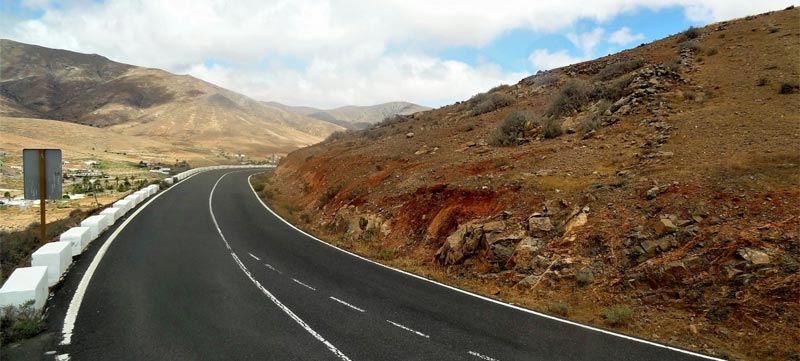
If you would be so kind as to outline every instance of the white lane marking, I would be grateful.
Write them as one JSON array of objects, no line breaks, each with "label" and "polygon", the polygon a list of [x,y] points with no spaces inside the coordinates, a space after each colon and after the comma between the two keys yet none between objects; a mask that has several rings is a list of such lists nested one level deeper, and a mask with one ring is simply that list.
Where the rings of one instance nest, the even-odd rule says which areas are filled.
[{"label": "white lane marking", "polygon": [[250,256],[251,257],[257,261],[260,261],[260,259],[256,256],[251,253],[248,252],[248,253]]},{"label": "white lane marking", "polygon": [[500,361],[497,359],[493,358],[489,356],[483,355],[474,351],[468,351],[468,354],[479,358],[488,361]]},{"label": "white lane marking", "polygon": [[390,320],[385,320],[388,322],[392,324],[393,325],[422,337],[429,338],[430,338],[430,336],[417,331],[407,327],[401,324],[394,322]]},{"label": "white lane marking", "polygon": [[499,305],[555,321],[617,337],[632,341],[641,343],[705,359],[719,361],[726,361],[723,359],[714,357],[658,343],[626,335],[564,319],[542,313],[493,299],[464,290],[445,284],[402,270],[391,267],[371,260],[323,241],[300,229],[281,217],[264,203],[253,188],[250,180],[253,175],[248,177],[248,183],[254,196],[259,200],[263,207],[277,218],[293,229],[315,241],[349,255],[375,265],[381,267],[424,281],[470,296]]},{"label": "white lane marking", "polygon": [[56,361],[69,361],[70,359],[70,358],[69,354],[58,354],[60,355],[56,355],[55,358]]},{"label": "white lane marking", "polygon": [[282,274],[282,272],[276,269],[276,268],[269,264],[265,263],[264,266],[268,267],[267,268],[280,274]]},{"label": "white lane marking", "polygon": [[[143,210],[151,203],[159,197],[184,183],[180,182],[160,192],[154,196],[126,219],[108,238],[98,251],[80,281],[66,312],[62,333],[63,338],[59,345],[70,345],[73,331],[82,302],[91,279],[103,257],[107,250],[121,231]],[[184,181],[194,176],[193,175],[184,179]]]},{"label": "white lane marking", "polygon": [[348,307],[360,312],[364,313],[365,311],[365,310],[355,306],[337,298],[330,296],[332,297],[328,297],[331,299]]},{"label": "white lane marking", "polygon": [[[293,320],[316,339],[321,342],[333,353],[341,360],[346,361],[351,360],[333,345],[314,330],[286,306],[256,280],[234,252],[231,250],[230,254],[239,267],[257,288],[264,294],[277,306]],[[209,211],[213,222],[221,238],[230,251],[230,246],[227,240],[221,230],[213,212],[212,203],[213,195],[216,188],[222,179],[229,174],[235,172],[229,172],[221,176],[213,186],[209,196]]]},{"label": "white lane marking", "polygon": [[316,291],[316,289],[294,278],[291,279],[296,283],[301,285],[313,291]]}]

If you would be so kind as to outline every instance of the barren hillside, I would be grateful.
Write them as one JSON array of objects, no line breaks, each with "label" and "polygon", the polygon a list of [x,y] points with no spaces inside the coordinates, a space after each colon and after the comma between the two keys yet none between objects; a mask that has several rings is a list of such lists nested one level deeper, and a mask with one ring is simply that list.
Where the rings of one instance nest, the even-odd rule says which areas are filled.
[{"label": "barren hillside", "polygon": [[264,156],[269,153],[281,153],[317,142],[332,132],[343,128],[329,123],[278,109],[192,77],[175,75],[161,70],[144,68],[114,62],[98,55],[91,55],[24,44],[2,39],[0,43],[0,115],[11,117],[53,119],[106,128],[130,135],[139,135],[187,146]]},{"label": "barren hillside", "polygon": [[800,359],[800,218],[800,86],[800,9],[791,9],[714,24],[599,59],[538,74],[456,104],[383,123],[370,129],[339,135],[317,145],[292,152],[271,175],[255,181],[261,195],[299,225],[332,242],[390,264],[470,290],[546,312],[668,344],[734,359],[765,360]]},{"label": "barren hillside", "polygon": [[279,108],[295,114],[303,115],[328,122],[349,129],[363,129],[381,121],[388,117],[399,115],[409,115],[423,111],[430,110],[430,108],[407,102],[398,101],[400,102],[391,102],[369,106],[355,106],[351,105],[328,110],[323,110],[310,107],[300,106],[289,106],[274,102],[266,102],[265,104]]}]

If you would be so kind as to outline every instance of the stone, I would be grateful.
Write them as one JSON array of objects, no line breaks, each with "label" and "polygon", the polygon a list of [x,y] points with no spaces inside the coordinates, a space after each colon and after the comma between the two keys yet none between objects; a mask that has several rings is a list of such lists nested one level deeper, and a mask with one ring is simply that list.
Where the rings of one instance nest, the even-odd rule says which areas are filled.
[{"label": "stone", "polygon": [[669,234],[676,232],[679,228],[673,224],[673,222],[669,219],[665,218],[659,220],[655,225],[655,230],[658,235]]},{"label": "stone", "polygon": [[583,207],[585,208],[573,211],[572,216],[568,218],[567,222],[565,223],[564,232],[565,235],[568,234],[575,229],[579,228],[585,225],[588,221],[588,217],[589,207]]},{"label": "stone", "polygon": [[534,215],[528,219],[528,229],[532,235],[534,235],[549,232],[554,228],[549,217],[536,216]]},{"label": "stone", "polygon": [[482,228],[483,232],[486,233],[493,233],[500,232],[506,229],[506,225],[505,222],[501,221],[492,221],[494,222],[489,222],[484,224]]},{"label": "stone", "polygon": [[742,248],[736,252],[744,259],[756,265],[761,265],[770,264],[771,262],[769,255],[764,252],[749,248]]},{"label": "stone", "polygon": [[665,252],[671,249],[671,241],[668,237],[664,237],[655,241],[658,246],[659,249],[663,252]]},{"label": "stone", "polygon": [[640,243],[641,246],[645,253],[649,255],[654,255],[656,252],[658,245],[655,241],[649,240],[645,240]]},{"label": "stone", "polygon": [[464,257],[464,251],[463,247],[464,243],[464,237],[466,233],[466,225],[461,225],[456,230],[456,231],[449,235],[438,251],[436,252],[435,256],[444,265],[449,265],[456,264],[462,261]]},{"label": "stone", "polygon": [[536,258],[539,254],[546,244],[545,240],[538,238],[526,237],[517,244],[511,257],[506,266],[507,269],[526,270],[530,270],[536,267]]},{"label": "stone", "polygon": [[413,138],[415,134],[412,132],[408,132],[410,133],[406,133],[406,138]]},{"label": "stone", "polygon": [[651,200],[655,198],[659,195],[661,191],[659,187],[655,186],[654,186],[646,192],[646,198],[649,200]]}]

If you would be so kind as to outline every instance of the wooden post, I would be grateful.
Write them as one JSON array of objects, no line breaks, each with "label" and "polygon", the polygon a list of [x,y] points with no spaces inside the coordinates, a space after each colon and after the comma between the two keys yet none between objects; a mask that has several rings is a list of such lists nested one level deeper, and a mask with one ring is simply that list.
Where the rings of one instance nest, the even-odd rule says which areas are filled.
[{"label": "wooden post", "polygon": [[47,225],[46,222],[46,190],[45,163],[45,149],[39,149],[39,178],[40,212],[40,243],[43,244],[47,243],[46,230]]}]

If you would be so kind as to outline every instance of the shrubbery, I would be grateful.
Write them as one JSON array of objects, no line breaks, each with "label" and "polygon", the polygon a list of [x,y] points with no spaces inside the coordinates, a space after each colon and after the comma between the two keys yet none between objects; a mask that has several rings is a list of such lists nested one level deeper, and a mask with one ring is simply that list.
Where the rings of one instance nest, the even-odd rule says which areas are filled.
[{"label": "shrubbery", "polygon": [[510,105],[513,101],[512,97],[503,93],[493,92],[495,93],[481,93],[476,95],[469,99],[467,103],[470,107],[470,115],[478,115],[490,112],[502,107]]},{"label": "shrubbery", "polygon": [[596,76],[597,79],[603,81],[613,79],[630,72],[640,68],[644,65],[644,61],[641,59],[629,59],[610,64],[609,64],[599,72]]},{"label": "shrubbery", "polygon": [[627,324],[632,317],[633,311],[629,308],[625,306],[621,305],[613,305],[602,312],[601,315],[607,324],[613,326],[617,326]]},{"label": "shrubbery", "polygon": [[520,138],[524,138],[524,136],[526,125],[533,117],[532,113],[525,111],[514,111],[507,116],[495,130],[492,134],[489,140],[489,144],[496,146],[512,146],[517,145]]},{"label": "shrubbery", "polygon": [[590,100],[590,86],[585,82],[578,79],[571,79],[562,87],[555,100],[553,100],[547,112],[548,115],[558,117],[567,115],[574,111],[579,110],[584,104]]},{"label": "shrubbery", "polygon": [[333,142],[339,140],[344,139],[346,135],[346,131],[336,131],[332,133],[323,141],[326,142]]},{"label": "shrubbery", "polygon": [[691,26],[693,27],[690,27],[681,34],[678,38],[678,42],[680,43],[695,39],[697,39],[701,34],[701,30],[698,28]]},{"label": "shrubbery", "polygon": [[44,330],[45,324],[43,315],[33,307],[34,301],[32,300],[18,307],[12,306],[7,306],[2,309],[2,318],[0,321],[0,336],[4,345],[13,342],[24,339],[30,338],[40,333]]}]

